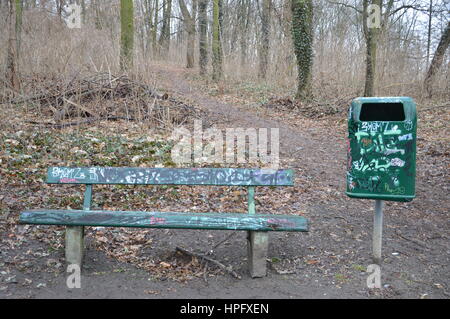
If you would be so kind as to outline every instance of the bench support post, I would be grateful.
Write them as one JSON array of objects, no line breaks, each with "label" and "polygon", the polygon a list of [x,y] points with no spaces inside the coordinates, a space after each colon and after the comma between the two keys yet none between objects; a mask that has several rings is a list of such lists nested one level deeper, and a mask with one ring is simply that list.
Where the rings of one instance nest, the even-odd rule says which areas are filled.
[{"label": "bench support post", "polygon": [[[66,228],[66,262],[69,264],[77,264],[81,269],[83,260],[84,252],[84,226],[70,226]],[[87,184],[84,195],[83,210],[90,210],[91,206],[92,198],[92,184]]]},{"label": "bench support post", "polygon": [[[266,265],[266,261],[268,249],[268,232],[248,231],[248,259],[249,271],[252,278],[258,277],[262,277],[266,276],[267,272]],[[255,187],[251,185],[248,189],[248,214],[252,215],[256,214],[254,195],[255,195]]]},{"label": "bench support post", "polygon": [[249,231],[248,234],[248,259],[249,271],[252,278],[261,277],[265,277],[267,274],[267,257],[268,249],[269,237],[267,232]]},{"label": "bench support post", "polygon": [[77,264],[81,269],[83,260],[84,246],[84,226],[67,226],[66,229],[66,237],[65,256],[67,264]]}]

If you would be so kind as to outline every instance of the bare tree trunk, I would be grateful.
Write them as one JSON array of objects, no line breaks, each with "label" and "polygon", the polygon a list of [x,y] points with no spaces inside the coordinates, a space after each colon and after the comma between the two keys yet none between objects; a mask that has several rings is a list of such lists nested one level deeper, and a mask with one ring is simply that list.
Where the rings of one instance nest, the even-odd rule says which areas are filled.
[{"label": "bare tree trunk", "polygon": [[159,40],[159,44],[162,51],[161,54],[166,57],[169,52],[170,46],[170,26],[171,18],[172,4],[172,0],[165,0],[163,6],[163,23]]},{"label": "bare tree trunk", "polygon": [[191,23],[188,27],[188,40],[187,61],[187,68],[193,68],[195,64],[195,50],[196,28],[196,23],[198,7],[198,0],[192,0]]},{"label": "bare tree trunk", "polygon": [[18,76],[18,64],[17,31],[17,18],[16,9],[17,9],[15,0],[9,0],[8,30],[9,34],[6,67],[6,73],[5,77],[7,81],[10,85],[13,90],[16,91],[20,90],[20,84]]},{"label": "bare tree trunk", "polygon": [[179,5],[183,16],[183,20],[185,24],[187,31],[188,35],[187,46],[187,68],[193,68],[195,63],[194,59],[195,39],[195,24],[197,5],[197,0],[192,0],[192,9],[190,14],[185,4],[184,0],[179,0]]},{"label": "bare tree trunk", "polygon": [[86,5],[85,0],[81,0],[82,17],[82,24],[85,24],[86,22]]},{"label": "bare tree trunk", "polygon": [[155,0],[154,17],[152,32],[152,46],[153,54],[156,55],[159,51],[157,48],[157,34],[159,19],[158,20],[159,10],[159,1],[157,0]]},{"label": "bare tree trunk", "polygon": [[152,33],[153,27],[153,14],[154,8],[151,0],[144,0],[146,1],[142,1],[143,9],[142,9],[144,17],[144,22],[142,23],[143,27],[143,39],[145,35],[145,42],[144,40],[145,45],[144,46],[143,45],[145,54],[147,55],[151,46]]},{"label": "bare tree trunk", "polygon": [[95,16],[94,20],[95,22],[95,26],[97,30],[101,30],[103,27],[103,23],[101,15],[101,10],[99,0],[92,0],[91,6],[94,6]]},{"label": "bare tree trunk", "polygon": [[434,77],[442,65],[445,53],[450,43],[450,22],[448,22],[446,29],[443,33],[429,68],[425,79],[424,84],[428,97],[431,98],[432,96],[432,85]]},{"label": "bare tree trunk", "polygon": [[[365,80],[364,97],[375,96],[376,70],[376,62],[377,48],[379,32],[381,25],[377,27],[370,27],[370,29],[368,25],[369,13],[368,15],[369,2],[370,0],[363,0],[363,28],[366,41],[366,73]],[[372,5],[378,5],[381,13],[381,6],[382,0],[371,0]]]},{"label": "bare tree trunk", "polygon": [[17,43],[17,55],[19,58],[21,41],[22,26],[23,6],[23,1],[21,0],[15,0],[16,10],[16,16],[15,27]]},{"label": "bare tree trunk", "polygon": [[213,37],[212,41],[213,61],[213,80],[217,82],[222,78],[222,53],[220,41],[220,0],[213,0]]},{"label": "bare tree trunk", "polygon": [[271,4],[271,0],[263,0],[263,4],[261,20],[261,42],[259,56],[259,77],[265,79],[267,71],[270,40],[269,41],[270,25],[270,18]]},{"label": "bare tree trunk", "polygon": [[199,31],[200,35],[199,36],[199,59],[200,75],[205,75],[206,73],[208,61],[207,38],[207,10],[208,0],[200,0],[199,5]]},{"label": "bare tree trunk", "polygon": [[65,4],[65,1],[63,0],[55,0],[56,2],[57,9],[57,13],[59,17],[59,18],[61,21],[63,17],[62,16],[63,8]]},{"label": "bare tree trunk", "polygon": [[247,43],[247,38],[248,28],[250,21],[250,5],[249,0],[241,0],[240,5],[240,31],[241,35],[240,42],[240,63],[241,67],[245,66],[247,62],[247,50],[248,52]]},{"label": "bare tree trunk", "polygon": [[428,70],[430,60],[430,56],[431,40],[432,19],[432,17],[433,1],[431,0],[430,1],[429,11],[428,13],[429,17],[428,24],[427,45],[427,52],[426,67]]}]

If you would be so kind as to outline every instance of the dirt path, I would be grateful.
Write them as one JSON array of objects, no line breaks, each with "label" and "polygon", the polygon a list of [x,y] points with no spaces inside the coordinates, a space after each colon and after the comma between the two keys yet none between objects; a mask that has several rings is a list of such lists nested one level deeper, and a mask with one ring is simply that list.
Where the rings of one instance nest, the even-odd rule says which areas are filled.
[{"label": "dirt path", "polygon": [[[180,99],[190,101],[209,112],[210,117],[207,121],[221,128],[239,128],[279,128],[280,138],[280,160],[295,158],[298,169],[308,172],[308,178],[318,179],[326,173],[328,185],[336,187],[344,187],[342,176],[346,173],[342,166],[345,162],[345,146],[342,136],[327,134],[326,138],[319,138],[324,135],[320,127],[311,127],[301,130],[296,129],[277,119],[270,119],[259,116],[253,112],[246,111],[237,107],[208,96],[192,87],[185,78],[183,69],[172,67],[154,67],[157,77],[163,79],[170,79],[170,81],[163,81],[165,89]],[[334,150],[331,155],[327,150]],[[316,156],[308,156],[313,153]]]},{"label": "dirt path", "polygon": [[[215,251],[214,258],[232,266],[244,278],[237,280],[225,274],[203,279],[195,279],[182,283],[165,280],[155,280],[147,273],[132,266],[107,258],[103,253],[88,247],[86,265],[81,289],[69,290],[65,283],[65,273],[60,271],[56,273],[42,272],[34,278],[31,286],[18,284],[14,290],[0,291],[0,297],[79,298],[380,298],[448,298],[450,285],[448,276],[450,248],[448,238],[448,221],[448,200],[440,184],[420,181],[418,186],[425,196],[411,203],[388,203],[386,208],[383,249],[382,281],[384,288],[380,291],[367,289],[365,268],[371,263],[371,241],[373,202],[366,200],[350,200],[345,195],[345,134],[336,133],[331,126],[326,133],[323,126],[306,125],[294,127],[282,119],[271,118],[218,100],[194,89],[185,78],[183,68],[153,66],[156,78],[161,79],[158,85],[171,95],[208,111],[209,115],[203,122],[222,128],[229,127],[280,128],[280,155],[282,166],[296,168],[296,187],[256,195],[264,199],[257,209],[280,207],[288,213],[303,214],[311,221],[310,233],[270,233],[269,260],[269,272],[268,277],[254,280],[248,277],[246,269],[246,244],[244,232],[238,233]],[[169,230],[152,230],[153,249],[148,253],[160,258],[180,245],[187,245],[195,251],[204,252],[215,243],[228,236],[225,231]],[[15,280],[20,283],[32,274],[18,273]],[[45,244],[30,243],[28,248],[45,249]],[[42,269],[49,268],[37,261],[35,267]],[[63,250],[52,254],[57,258],[62,258]],[[36,289],[36,284],[41,282],[46,284]]]}]

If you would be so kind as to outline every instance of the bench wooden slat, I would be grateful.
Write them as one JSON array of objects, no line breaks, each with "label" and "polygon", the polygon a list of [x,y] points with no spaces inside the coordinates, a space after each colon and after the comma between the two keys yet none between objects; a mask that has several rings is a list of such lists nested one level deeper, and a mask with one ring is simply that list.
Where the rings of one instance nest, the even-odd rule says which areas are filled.
[{"label": "bench wooden slat", "polygon": [[293,186],[293,169],[287,169],[280,170],[270,169],[219,168],[140,168],[118,167],[49,167],[47,174],[47,183],[52,184],[117,184],[140,185],[206,185],[229,186]]},{"label": "bench wooden slat", "polygon": [[253,215],[236,213],[197,213],[163,212],[127,211],[102,211],[66,210],[31,210],[20,213],[20,223],[29,224],[79,226],[130,227],[159,228],[192,229],[239,230],[262,231],[308,231],[308,224],[306,219],[300,216],[282,215],[273,215],[257,214]]}]

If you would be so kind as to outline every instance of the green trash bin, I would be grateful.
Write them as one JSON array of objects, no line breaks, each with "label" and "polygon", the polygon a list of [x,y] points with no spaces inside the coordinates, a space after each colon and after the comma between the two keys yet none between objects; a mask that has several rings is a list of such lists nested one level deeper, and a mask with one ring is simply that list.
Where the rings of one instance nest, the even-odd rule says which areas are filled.
[{"label": "green trash bin", "polygon": [[370,97],[366,98],[357,98],[352,101],[348,115],[347,192],[348,197],[408,202],[412,200],[415,196],[416,154],[416,138],[417,118],[415,101],[408,97]]}]

